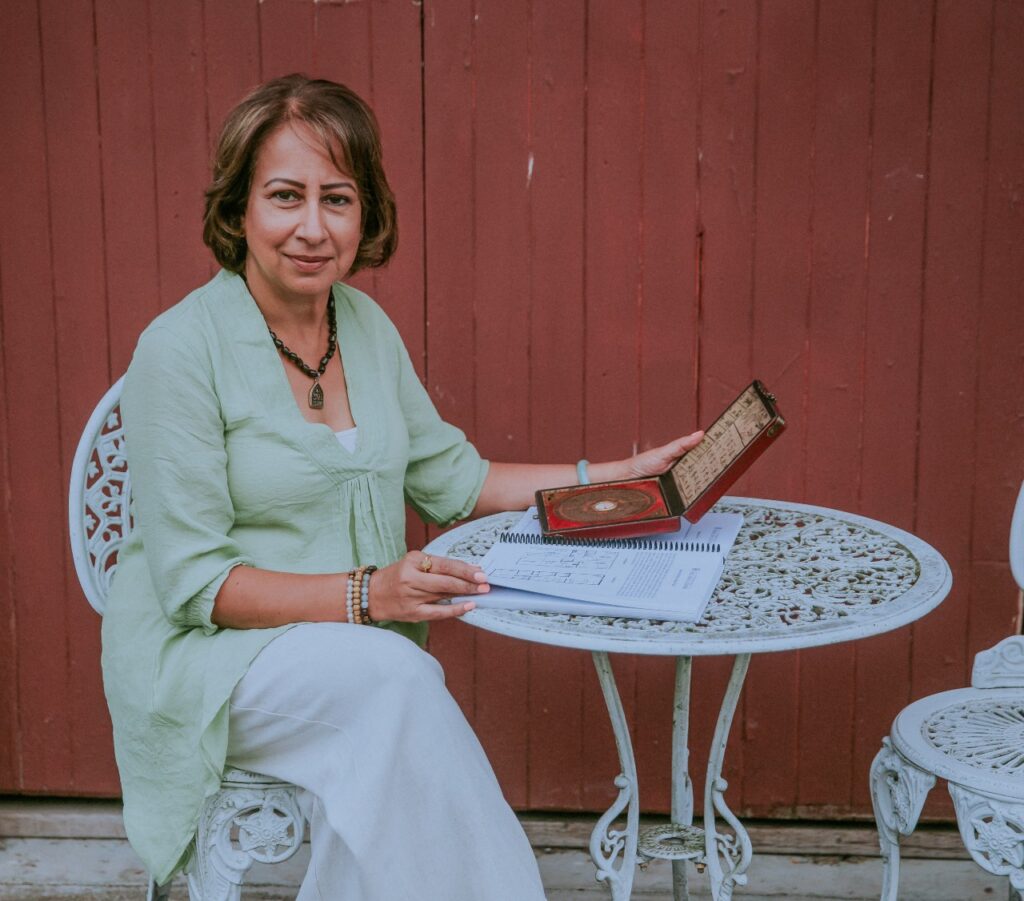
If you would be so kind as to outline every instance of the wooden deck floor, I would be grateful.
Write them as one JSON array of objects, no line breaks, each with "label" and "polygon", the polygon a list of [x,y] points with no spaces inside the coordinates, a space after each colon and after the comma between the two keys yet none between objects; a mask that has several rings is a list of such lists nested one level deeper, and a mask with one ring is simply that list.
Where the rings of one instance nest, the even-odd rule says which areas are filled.
[{"label": "wooden deck floor", "polygon": [[[145,896],[145,873],[123,837],[116,804],[20,801],[0,802],[0,901],[141,901]],[[755,823],[750,826],[755,852],[748,886],[736,890],[736,901],[805,901],[866,901],[879,898],[882,872],[874,831],[867,825],[839,826],[835,825]],[[922,828],[906,843],[900,901],[1005,901],[1009,892],[1006,880],[987,875],[965,856],[956,831],[948,828]],[[522,819],[538,856],[549,901],[607,901],[608,890],[595,882],[593,866],[585,849],[592,823],[586,819],[529,816]],[[292,901],[309,852],[306,847],[292,860],[274,867],[253,867],[243,895],[244,901]],[[638,901],[671,901],[669,865],[657,861],[637,875],[633,896]],[[706,878],[692,875],[693,898],[708,898]],[[173,901],[187,901],[187,892],[182,884],[172,894]]]}]

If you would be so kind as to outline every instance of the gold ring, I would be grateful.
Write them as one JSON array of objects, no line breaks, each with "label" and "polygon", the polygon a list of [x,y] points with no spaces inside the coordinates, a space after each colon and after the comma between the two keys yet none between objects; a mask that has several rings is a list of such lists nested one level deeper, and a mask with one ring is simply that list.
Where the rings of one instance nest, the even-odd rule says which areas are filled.
[{"label": "gold ring", "polygon": [[425,573],[429,573],[432,568],[432,560],[430,556],[425,554],[419,565],[420,570]]}]

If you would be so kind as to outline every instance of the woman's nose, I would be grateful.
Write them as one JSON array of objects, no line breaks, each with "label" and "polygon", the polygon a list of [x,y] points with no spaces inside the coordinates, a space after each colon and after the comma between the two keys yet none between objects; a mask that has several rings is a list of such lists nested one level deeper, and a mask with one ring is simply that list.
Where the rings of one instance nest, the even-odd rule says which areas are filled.
[{"label": "woman's nose", "polygon": [[301,207],[301,214],[297,229],[297,236],[310,243],[320,243],[326,236],[326,230],[323,217],[324,213],[318,198],[312,198]]}]

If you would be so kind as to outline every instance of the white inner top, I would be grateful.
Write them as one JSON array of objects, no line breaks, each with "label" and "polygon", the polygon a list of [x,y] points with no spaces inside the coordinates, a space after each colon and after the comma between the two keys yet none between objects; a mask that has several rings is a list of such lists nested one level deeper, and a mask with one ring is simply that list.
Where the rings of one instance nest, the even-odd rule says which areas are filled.
[{"label": "white inner top", "polygon": [[356,426],[348,429],[336,432],[334,432],[340,444],[350,453],[354,452],[356,446],[358,427]]}]

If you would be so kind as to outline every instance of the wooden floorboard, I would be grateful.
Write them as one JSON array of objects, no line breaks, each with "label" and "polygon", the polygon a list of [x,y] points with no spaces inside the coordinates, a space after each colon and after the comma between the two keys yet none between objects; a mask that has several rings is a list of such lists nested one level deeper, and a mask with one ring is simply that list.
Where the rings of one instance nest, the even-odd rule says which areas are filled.
[{"label": "wooden floorboard", "polygon": [[[5,901],[87,901],[140,901],[145,892],[145,874],[124,839],[15,839],[0,840],[0,900]],[[879,898],[882,874],[879,858],[784,855],[764,853],[756,855],[749,871],[750,885],[736,890],[736,899],[790,899],[794,901],[865,901]],[[900,901],[989,901],[1008,897],[1006,880],[988,875],[969,860],[913,859],[903,862]],[[588,853],[580,849],[536,850],[548,901],[596,901],[610,898],[607,889],[596,883]],[[308,844],[293,859],[273,867],[254,865],[243,892],[243,901],[283,901],[294,898],[308,858]],[[653,901],[670,900],[671,873],[668,864],[659,861],[637,874],[632,898]],[[706,876],[692,875],[692,898],[709,898]],[[188,901],[184,882],[179,878],[172,889],[172,901]]]},{"label": "wooden floorboard", "polygon": [[[145,872],[124,838],[117,802],[0,800],[0,901],[138,901],[144,896]],[[748,824],[755,851],[748,886],[737,889],[735,899],[789,899],[795,901],[864,901],[880,897],[882,871],[874,829],[867,824],[780,823],[776,821]],[[904,842],[900,901],[1001,901],[1009,894],[1006,880],[988,875],[967,858],[954,828],[923,826]],[[537,855],[549,901],[596,901],[610,897],[606,888],[595,882],[593,865],[586,850],[593,818],[525,815],[521,819]],[[283,901],[294,897],[308,858],[308,844],[291,860],[275,866],[254,866],[246,883],[242,901]],[[671,898],[669,866],[657,861],[637,874],[632,897],[646,901]],[[692,875],[692,898],[709,898],[706,876]],[[179,879],[171,901],[186,901],[188,895]]]}]

